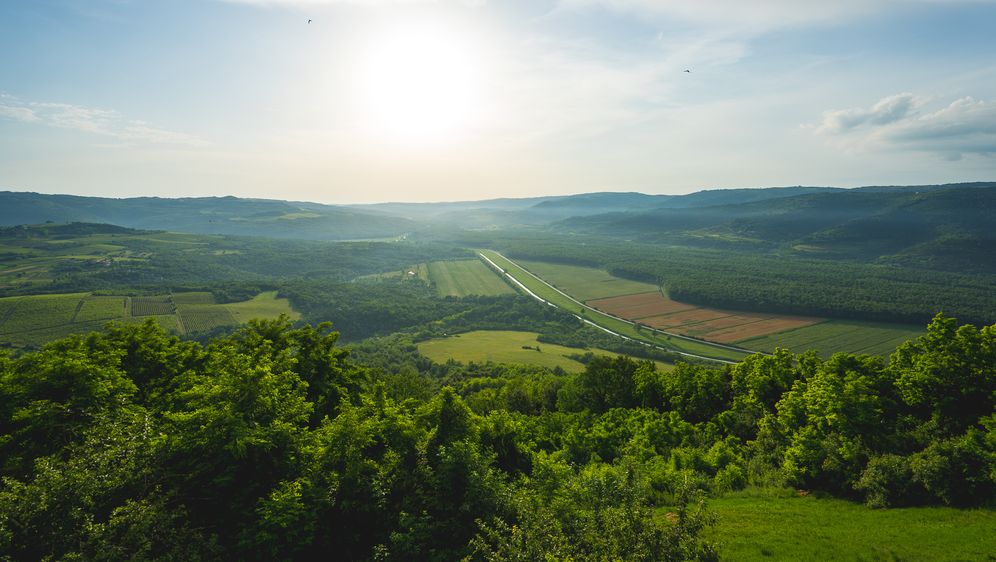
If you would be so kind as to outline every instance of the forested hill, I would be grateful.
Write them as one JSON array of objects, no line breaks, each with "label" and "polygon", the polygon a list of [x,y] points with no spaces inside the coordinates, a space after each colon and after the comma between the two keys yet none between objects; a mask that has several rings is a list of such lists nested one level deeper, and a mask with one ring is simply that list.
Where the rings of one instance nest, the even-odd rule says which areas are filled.
[{"label": "forested hill", "polygon": [[869,259],[887,258],[886,261],[990,272],[996,270],[996,237],[991,228],[992,217],[996,215],[996,183],[896,188],[875,187],[846,190],[829,190],[751,202],[680,208],[669,206],[641,212],[614,213],[564,220],[556,226],[558,230],[624,237],[645,241],[733,247],[744,249],[781,249],[805,256]]},{"label": "forested hill", "polygon": [[318,204],[228,197],[181,198],[176,199],[151,197],[119,199],[15,192],[0,192],[0,225],[36,224],[49,222],[64,223],[73,222],[106,223],[133,228],[205,234],[223,234],[323,240],[337,240],[394,237],[413,230],[417,226],[411,220],[378,212]]}]

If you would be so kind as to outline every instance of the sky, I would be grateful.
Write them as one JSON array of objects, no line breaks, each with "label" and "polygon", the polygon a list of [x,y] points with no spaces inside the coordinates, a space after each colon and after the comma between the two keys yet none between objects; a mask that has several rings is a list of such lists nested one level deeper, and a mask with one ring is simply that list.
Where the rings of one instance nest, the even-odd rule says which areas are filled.
[{"label": "sky", "polygon": [[339,203],[464,200],[611,191],[677,194],[715,188],[815,185],[827,186],[902,185],[996,180],[996,0],[695,0],[58,0],[0,1],[0,190],[120,197],[235,196]]}]

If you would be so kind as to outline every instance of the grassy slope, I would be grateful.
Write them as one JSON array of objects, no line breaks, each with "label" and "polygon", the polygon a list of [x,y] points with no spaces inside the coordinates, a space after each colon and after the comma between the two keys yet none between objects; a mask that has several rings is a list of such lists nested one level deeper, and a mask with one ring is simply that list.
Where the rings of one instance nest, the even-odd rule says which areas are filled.
[{"label": "grassy slope", "polygon": [[591,310],[584,310],[570,300],[528,274],[525,270],[503,258],[493,251],[482,250],[483,254],[500,266],[540,297],[568,311],[582,316],[608,329],[636,340],[650,342],[689,353],[728,360],[738,360],[743,358],[746,354],[712,346],[708,344],[658,336],[654,336],[647,331],[637,332],[633,325]]},{"label": "grassy slope", "polygon": [[996,560],[996,513],[992,510],[963,510],[941,507],[876,510],[844,500],[797,496],[793,490],[749,490],[708,501],[707,508],[718,515],[718,524],[708,532],[709,539],[720,544],[720,555],[726,560],[747,561],[759,560],[816,561],[832,560],[847,561],[881,560],[928,561]]},{"label": "grassy slope", "polygon": [[497,276],[485,265],[479,260],[469,260],[447,261],[432,262],[428,264],[428,276],[435,283],[437,292],[441,296],[497,295],[506,294],[513,294],[514,290]]},{"label": "grassy slope", "polygon": [[[586,350],[539,342],[536,333],[512,331],[473,331],[445,338],[431,340],[418,344],[419,352],[437,362],[444,362],[449,359],[465,362],[487,362],[537,365],[549,368],[560,367],[569,372],[578,372],[584,369],[584,364],[567,357],[569,355],[584,354]],[[601,355],[618,356],[619,354],[599,349],[590,349],[594,354]],[[659,362],[655,362],[659,370],[670,370],[673,366]],[[523,349],[523,345],[533,348],[539,347],[541,351],[533,349]]]}]

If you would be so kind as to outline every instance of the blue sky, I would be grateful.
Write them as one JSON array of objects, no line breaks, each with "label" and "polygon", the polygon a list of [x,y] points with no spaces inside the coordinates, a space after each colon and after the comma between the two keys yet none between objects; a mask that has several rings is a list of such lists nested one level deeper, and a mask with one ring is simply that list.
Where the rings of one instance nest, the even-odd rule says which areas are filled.
[{"label": "blue sky", "polygon": [[900,184],[996,180],[996,1],[784,0],[670,2],[663,0],[405,0],[35,0],[0,2],[0,189],[124,197],[232,195],[331,202],[426,201],[605,191],[680,193],[719,187]]}]

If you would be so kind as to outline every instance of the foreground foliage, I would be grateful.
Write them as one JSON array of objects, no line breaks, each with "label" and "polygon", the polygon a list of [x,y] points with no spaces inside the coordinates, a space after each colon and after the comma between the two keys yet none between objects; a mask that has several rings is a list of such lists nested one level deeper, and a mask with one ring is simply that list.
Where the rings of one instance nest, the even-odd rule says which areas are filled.
[{"label": "foreground foliage", "polygon": [[293,329],[288,320],[254,322],[234,334],[202,344],[169,337],[153,324],[111,327],[105,332],[67,338],[16,358],[0,355],[0,557],[11,559],[314,559],[330,555],[353,560],[712,560],[717,550],[701,537],[711,520],[698,495],[772,483],[859,499],[875,506],[916,504],[991,505],[996,491],[996,328],[958,327],[953,319],[937,317],[925,336],[901,346],[888,365],[876,357],[838,354],[825,361],[813,353],[758,355],[721,370],[686,364],[662,374],[649,362],[595,356],[578,376],[542,368],[428,363],[405,337],[379,339],[356,349],[366,368],[339,346],[329,324]]}]

